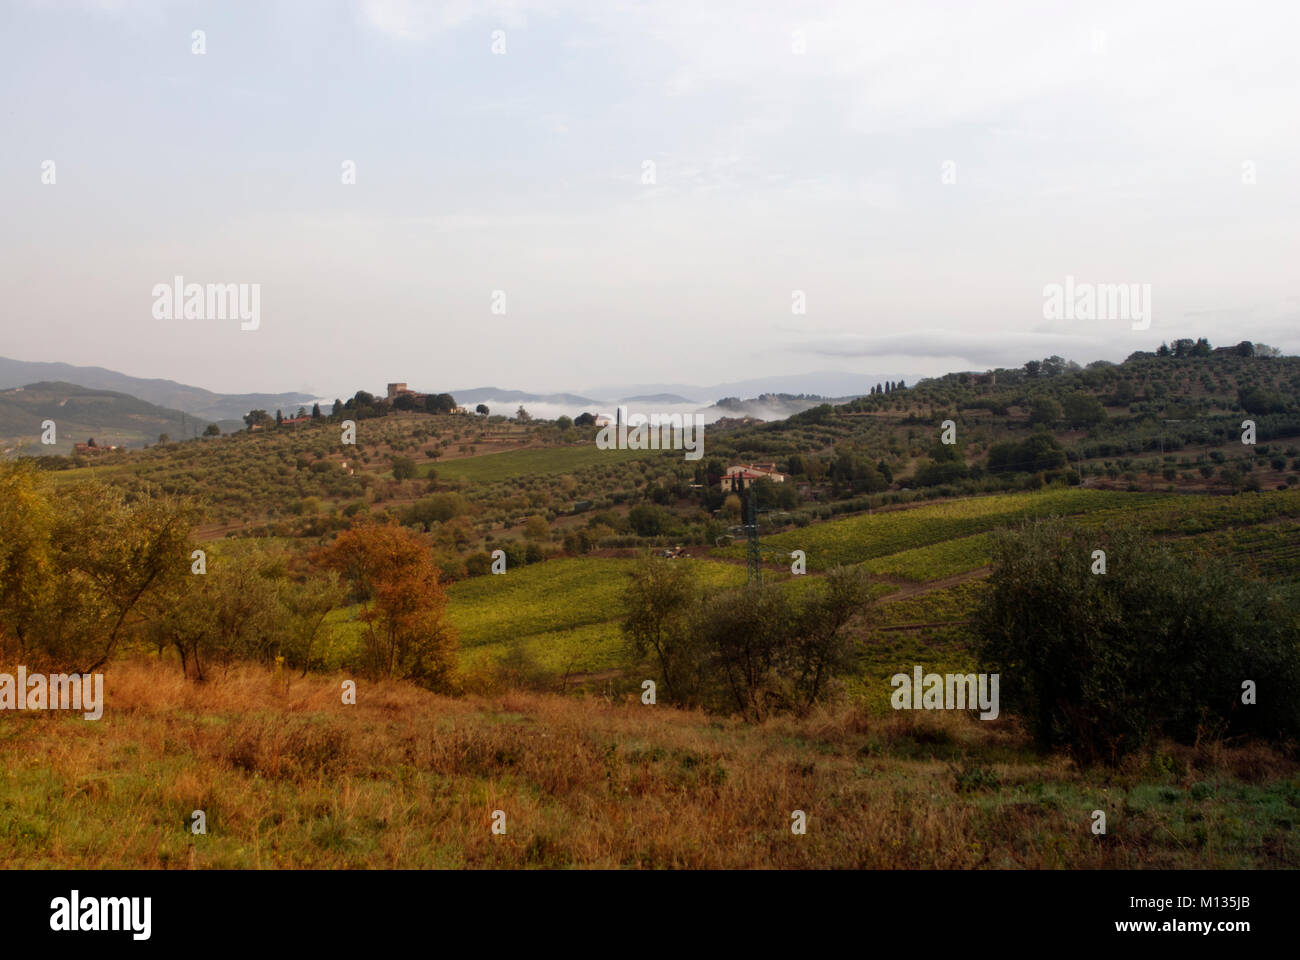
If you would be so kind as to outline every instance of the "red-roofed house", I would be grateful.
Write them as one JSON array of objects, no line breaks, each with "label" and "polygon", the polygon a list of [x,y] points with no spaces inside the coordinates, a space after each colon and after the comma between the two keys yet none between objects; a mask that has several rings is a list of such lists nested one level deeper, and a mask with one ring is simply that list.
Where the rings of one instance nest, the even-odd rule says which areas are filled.
[{"label": "red-roofed house", "polygon": [[775,471],[775,464],[766,463],[764,464],[734,465],[728,467],[722,481],[724,489],[737,490],[746,489],[756,481],[765,478],[777,483],[785,482],[785,476]]}]

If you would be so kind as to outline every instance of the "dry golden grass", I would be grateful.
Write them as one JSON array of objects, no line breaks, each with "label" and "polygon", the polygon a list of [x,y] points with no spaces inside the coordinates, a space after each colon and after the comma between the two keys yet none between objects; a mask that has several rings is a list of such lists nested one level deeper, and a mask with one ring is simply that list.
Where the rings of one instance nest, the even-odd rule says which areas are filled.
[{"label": "dry golden grass", "polygon": [[[315,676],[278,685],[265,670],[240,666],[202,686],[184,681],[174,665],[130,661],[106,670],[106,713],[97,723],[62,714],[0,713],[0,858],[9,866],[98,867],[447,867],[868,868],[1297,866],[1300,856],[1284,814],[1300,797],[1295,763],[1273,750],[1211,748],[1157,756],[1157,765],[1103,774],[1077,771],[1065,758],[1035,756],[1013,723],[946,714],[892,714],[879,718],[849,707],[754,725],[658,706],[527,693],[450,700],[402,684],[358,682],[357,705],[342,704],[340,679]],[[1092,836],[1090,811],[1107,809],[1108,835]],[[190,833],[191,812],[205,811],[208,834]],[[807,812],[807,835],[791,833],[793,810]],[[505,811],[507,834],[490,832],[493,810]]]}]

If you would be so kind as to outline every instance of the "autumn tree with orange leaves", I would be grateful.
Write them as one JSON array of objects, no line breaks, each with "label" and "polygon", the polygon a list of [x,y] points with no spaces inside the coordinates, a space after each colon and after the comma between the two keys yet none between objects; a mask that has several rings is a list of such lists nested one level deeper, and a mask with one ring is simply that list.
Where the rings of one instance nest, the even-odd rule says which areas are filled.
[{"label": "autumn tree with orange leaves", "polygon": [[431,559],[429,548],[418,534],[396,525],[364,524],[342,532],[334,542],[314,553],[315,563],[340,571],[362,609],[358,617],[365,625],[364,637],[367,666],[376,675],[410,680],[431,690],[448,690],[452,687],[458,638],[445,619],[446,595],[440,583],[441,572]]}]

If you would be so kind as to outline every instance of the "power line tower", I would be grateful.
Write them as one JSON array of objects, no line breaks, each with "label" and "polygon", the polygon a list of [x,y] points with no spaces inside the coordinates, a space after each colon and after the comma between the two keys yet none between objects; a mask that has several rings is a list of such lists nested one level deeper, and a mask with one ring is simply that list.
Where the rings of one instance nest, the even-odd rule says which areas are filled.
[{"label": "power line tower", "polygon": [[745,527],[748,541],[748,579],[752,582],[761,582],[762,577],[761,564],[761,548],[759,542],[755,492],[751,487],[748,498],[748,521]]},{"label": "power line tower", "polygon": [[[730,527],[726,538],[728,542],[734,542],[734,538],[743,533],[747,542],[748,581],[762,583],[762,557],[764,553],[776,556],[783,555],[784,551],[761,545],[759,539],[757,497],[752,487],[747,492],[747,518],[744,524]],[[737,476],[728,476],[724,483],[729,481],[732,492],[746,494],[746,490],[741,479]],[[716,542],[720,545],[724,538],[720,536]]]}]

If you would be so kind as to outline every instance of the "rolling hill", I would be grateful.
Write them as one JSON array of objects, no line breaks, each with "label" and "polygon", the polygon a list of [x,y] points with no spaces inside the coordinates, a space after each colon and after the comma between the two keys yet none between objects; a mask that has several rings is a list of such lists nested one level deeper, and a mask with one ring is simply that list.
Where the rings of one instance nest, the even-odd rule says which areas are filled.
[{"label": "rolling hill", "polygon": [[[137,447],[156,442],[162,433],[176,440],[201,435],[209,422],[180,411],[159,406],[121,392],[86,387],[64,382],[39,382],[0,391],[0,453],[15,453],[21,444],[22,452],[34,455],[70,453],[77,442],[85,442],[93,436],[99,444]],[[54,420],[56,444],[41,445],[42,422]]]}]

